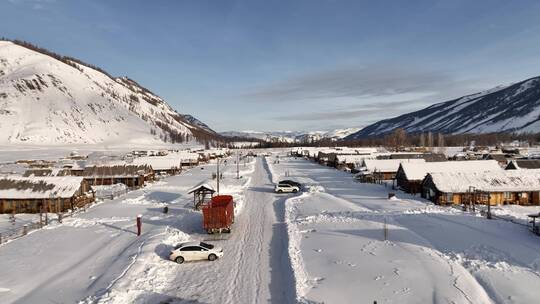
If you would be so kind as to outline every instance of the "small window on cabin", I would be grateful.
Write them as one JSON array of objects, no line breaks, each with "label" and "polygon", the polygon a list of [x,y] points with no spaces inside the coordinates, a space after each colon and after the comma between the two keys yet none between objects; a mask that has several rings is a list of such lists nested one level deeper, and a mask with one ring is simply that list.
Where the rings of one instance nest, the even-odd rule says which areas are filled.
[{"label": "small window on cabin", "polygon": [[504,192],[504,198],[506,199],[510,199],[511,197],[511,192]]},{"label": "small window on cabin", "polygon": [[447,201],[453,201],[453,193],[447,193],[446,196]]}]

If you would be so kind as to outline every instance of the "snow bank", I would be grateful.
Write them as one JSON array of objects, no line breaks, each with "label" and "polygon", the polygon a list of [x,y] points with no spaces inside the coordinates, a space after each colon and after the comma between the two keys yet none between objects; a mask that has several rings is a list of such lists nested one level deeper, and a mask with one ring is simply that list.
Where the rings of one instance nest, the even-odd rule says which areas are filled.
[{"label": "snow bank", "polygon": [[293,198],[287,199],[285,203],[285,220],[287,225],[287,229],[289,237],[289,242],[288,251],[295,278],[296,285],[297,299],[302,302],[307,292],[312,286],[310,282],[310,277],[305,268],[300,246],[303,233],[298,228],[296,221],[296,209],[295,205],[302,202],[310,194],[304,193],[301,196]]}]

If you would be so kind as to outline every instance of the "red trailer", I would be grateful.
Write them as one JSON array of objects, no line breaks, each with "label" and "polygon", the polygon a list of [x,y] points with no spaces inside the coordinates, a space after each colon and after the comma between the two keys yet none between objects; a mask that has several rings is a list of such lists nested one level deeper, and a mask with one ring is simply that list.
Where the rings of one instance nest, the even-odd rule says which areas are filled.
[{"label": "red trailer", "polygon": [[210,234],[217,232],[225,232],[230,233],[232,224],[234,221],[234,206],[233,197],[229,195],[220,195],[218,196],[214,196],[209,203],[202,206],[203,220],[203,228]]}]

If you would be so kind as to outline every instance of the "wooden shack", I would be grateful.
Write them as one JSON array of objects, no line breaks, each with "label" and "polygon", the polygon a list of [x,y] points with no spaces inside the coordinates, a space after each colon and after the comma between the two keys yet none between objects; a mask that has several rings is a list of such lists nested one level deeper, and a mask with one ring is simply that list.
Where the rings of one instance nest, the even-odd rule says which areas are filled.
[{"label": "wooden shack", "polygon": [[396,179],[395,178],[398,170],[401,163],[425,163],[425,159],[364,159],[359,169],[360,171],[356,176],[357,180],[363,182],[372,183],[377,181],[390,180]]},{"label": "wooden shack", "polygon": [[154,180],[154,172],[151,166],[144,165],[115,165],[111,166],[99,166],[85,167],[81,175],[91,186],[96,185],[111,185],[121,183],[130,188],[134,188],[143,186],[145,182]]},{"label": "wooden shack", "polygon": [[193,200],[194,208],[198,210],[200,207],[211,199],[216,191],[212,186],[207,183],[202,183],[188,190],[188,194],[193,194]]},{"label": "wooden shack", "polygon": [[427,175],[422,184],[422,196],[429,199],[438,204],[464,204],[468,203],[498,205],[512,204],[525,205],[540,205],[540,170],[518,170],[506,171],[471,172],[445,172],[431,173]]},{"label": "wooden shack", "polygon": [[80,177],[30,177],[9,176],[0,178],[0,213],[16,213],[65,212],[68,210],[82,207],[94,201],[94,197],[89,191],[89,185]]},{"label": "wooden shack", "polygon": [[151,156],[135,158],[132,163],[135,165],[143,166],[147,166],[151,167],[156,174],[163,174],[174,175],[179,174],[182,170],[182,161],[179,156],[170,155],[165,156]]},{"label": "wooden shack", "polygon": [[69,169],[51,168],[40,168],[38,169],[35,168],[31,169],[27,169],[23,175],[25,177],[29,177],[34,176],[38,177],[49,176],[71,176],[71,173]]}]

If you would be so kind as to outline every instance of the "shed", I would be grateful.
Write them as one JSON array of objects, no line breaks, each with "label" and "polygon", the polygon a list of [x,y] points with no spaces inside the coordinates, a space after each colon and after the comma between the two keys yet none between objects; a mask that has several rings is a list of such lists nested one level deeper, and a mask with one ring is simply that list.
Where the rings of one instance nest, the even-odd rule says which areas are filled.
[{"label": "shed", "polygon": [[132,163],[135,165],[144,166],[144,165],[149,166],[157,173],[163,173],[173,175],[180,173],[182,169],[182,161],[179,157],[171,155],[165,156],[151,156],[135,158]]},{"label": "shed", "polygon": [[216,191],[210,184],[203,182],[192,188],[188,190],[188,194],[192,194],[193,192],[194,199],[193,197],[194,208],[198,210],[200,207],[210,199],[211,199]]}]

